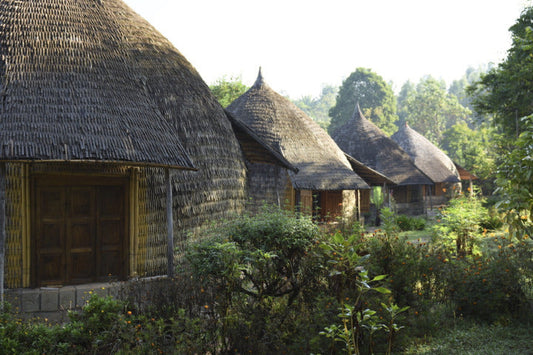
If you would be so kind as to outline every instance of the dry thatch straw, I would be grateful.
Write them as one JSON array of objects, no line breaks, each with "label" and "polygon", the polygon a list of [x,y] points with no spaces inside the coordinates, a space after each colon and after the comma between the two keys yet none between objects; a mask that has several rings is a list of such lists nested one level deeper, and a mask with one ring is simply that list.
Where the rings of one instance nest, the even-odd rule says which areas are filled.
[{"label": "dry thatch straw", "polygon": [[357,105],[352,118],[346,123],[337,129],[332,135],[334,140],[342,150],[365,165],[375,170],[390,179],[397,185],[401,186],[410,185],[431,185],[432,181],[414,165],[407,154],[400,147],[397,143],[392,140],[376,126],[372,122],[365,118],[361,112],[359,105]]},{"label": "dry thatch straw", "polygon": [[0,11],[0,118],[0,161],[107,161],[133,164],[180,167],[193,167],[191,162],[172,126],[157,106],[149,86],[148,80],[142,73],[144,59],[135,55],[142,54],[141,49],[125,22],[124,4],[115,0],[101,3],[93,1],[3,1]]},{"label": "dry thatch straw", "polygon": [[256,132],[259,137],[272,147],[276,147],[286,160],[298,169],[297,173],[289,171],[290,179],[294,188],[298,190],[312,190],[316,191],[369,189],[367,183],[354,173],[344,154],[327,134],[301,110],[288,100],[271,89],[264,81],[260,71],[255,84],[244,94],[227,107],[228,111],[237,119],[243,122]]},{"label": "dry thatch straw", "polygon": [[411,158],[415,165],[431,179],[435,183],[453,183],[460,182],[458,171],[453,161],[441,150],[423,136],[410,127],[406,123],[394,134],[391,137]]}]

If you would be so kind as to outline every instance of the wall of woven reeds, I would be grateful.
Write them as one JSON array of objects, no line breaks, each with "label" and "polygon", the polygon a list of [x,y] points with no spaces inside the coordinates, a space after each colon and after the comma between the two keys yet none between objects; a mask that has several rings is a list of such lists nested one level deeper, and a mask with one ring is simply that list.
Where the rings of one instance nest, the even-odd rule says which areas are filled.
[{"label": "wall of woven reeds", "polygon": [[282,208],[290,206],[290,199],[287,199],[287,186],[290,182],[286,169],[277,165],[257,163],[247,163],[248,173],[247,188],[249,199],[247,203],[247,210],[254,212],[258,212],[263,205],[275,205]]},{"label": "wall of woven reeds", "polygon": [[25,204],[26,199],[24,186],[26,182],[25,175],[25,169],[23,164],[7,164],[6,175],[6,242],[5,265],[5,282],[7,288],[19,287],[23,284],[25,276],[29,278],[29,271],[26,267],[24,258],[28,257],[27,252],[29,250],[26,230],[27,226],[25,215],[26,211]]}]

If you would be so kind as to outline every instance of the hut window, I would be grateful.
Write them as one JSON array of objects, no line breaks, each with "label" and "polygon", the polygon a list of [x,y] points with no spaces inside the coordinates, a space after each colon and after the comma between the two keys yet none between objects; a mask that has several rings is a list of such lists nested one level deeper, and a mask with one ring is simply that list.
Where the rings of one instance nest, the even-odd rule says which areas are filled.
[{"label": "hut window", "polygon": [[118,279],[122,279],[126,276],[127,224],[128,199],[127,190],[127,181],[120,178],[106,178],[52,177],[34,178],[33,188],[32,219],[32,278],[34,286],[77,284]]}]

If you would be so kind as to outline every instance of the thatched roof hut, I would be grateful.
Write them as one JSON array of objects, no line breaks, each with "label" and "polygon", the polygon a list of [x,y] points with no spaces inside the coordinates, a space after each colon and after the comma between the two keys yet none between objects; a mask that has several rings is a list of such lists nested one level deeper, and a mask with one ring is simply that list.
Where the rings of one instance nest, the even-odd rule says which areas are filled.
[{"label": "thatched roof hut", "polygon": [[400,147],[397,143],[392,140],[374,124],[369,120],[365,118],[361,111],[359,106],[357,106],[352,117],[349,121],[332,133],[332,138],[342,150],[365,165],[379,172],[387,177],[399,186],[412,185],[433,184],[420,170],[415,167],[410,158]]},{"label": "thatched roof hut", "polygon": [[[369,185],[353,172],[344,154],[327,134],[302,111],[287,99],[274,91],[264,81],[260,70],[257,80],[251,88],[227,107],[227,111],[250,127],[264,141],[279,151],[286,160],[296,168],[297,172],[289,170],[284,173],[288,175],[292,189],[299,191],[335,191],[369,189]],[[264,171],[257,174],[255,179],[260,180],[267,178],[268,172]],[[280,175],[277,181],[272,183],[285,186],[284,181]]]},{"label": "thatched roof hut", "polygon": [[454,163],[445,153],[423,136],[410,127],[406,124],[400,127],[398,131],[390,137],[409,155],[416,166],[422,171],[435,183],[458,183],[460,175]]},{"label": "thatched roof hut", "polygon": [[[166,274],[168,266],[167,221],[173,219],[177,227],[169,238],[181,246],[188,234],[209,220],[221,220],[243,209],[245,200],[245,165],[243,153],[224,111],[197,72],[172,44],[120,0],[52,0],[18,1],[6,0],[0,7],[0,161],[7,165],[6,195],[7,212],[5,248],[6,286],[14,288],[19,287],[74,284],[137,276]],[[86,222],[76,222],[75,234],[63,233],[74,224],[73,213],[79,212]],[[161,167],[177,169],[167,180]],[[169,191],[174,196],[169,208],[165,205]]]},{"label": "thatched roof hut", "polygon": [[358,104],[351,119],[332,133],[332,138],[343,151],[361,163],[385,176],[396,185],[393,189],[393,195],[397,202],[406,205],[400,209],[401,212],[412,213],[423,213],[423,185],[432,185],[432,181],[414,165],[407,153],[402,150],[398,144],[391,139],[374,124],[364,117]]}]

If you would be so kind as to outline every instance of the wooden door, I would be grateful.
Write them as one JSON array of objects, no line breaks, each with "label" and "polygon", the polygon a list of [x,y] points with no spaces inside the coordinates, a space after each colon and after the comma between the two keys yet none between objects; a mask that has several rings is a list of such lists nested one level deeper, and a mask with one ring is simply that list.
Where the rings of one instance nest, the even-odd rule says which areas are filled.
[{"label": "wooden door", "polygon": [[120,179],[92,179],[86,180],[58,178],[57,179],[44,178],[35,180],[34,189],[34,198],[32,238],[34,251],[33,266],[33,282],[35,286],[52,285],[79,284],[112,279],[122,279],[126,276],[127,224],[126,212],[127,208],[126,183]]},{"label": "wooden door", "polygon": [[320,211],[321,219],[327,222],[331,222],[335,221],[338,217],[342,217],[342,206],[343,198],[342,191],[322,191],[320,194],[320,205],[321,209]]}]

